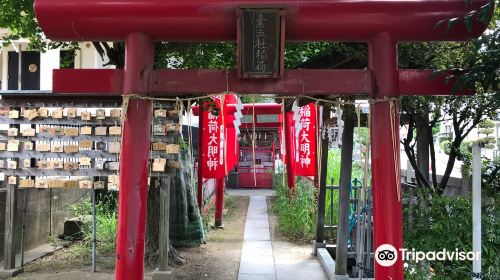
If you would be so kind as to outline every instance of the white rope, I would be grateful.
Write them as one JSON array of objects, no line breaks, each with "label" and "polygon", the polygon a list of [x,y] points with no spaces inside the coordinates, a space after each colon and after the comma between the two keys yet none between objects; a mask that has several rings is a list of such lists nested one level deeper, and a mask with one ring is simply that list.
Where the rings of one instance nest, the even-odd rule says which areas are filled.
[{"label": "white rope", "polygon": [[[302,98],[306,99],[317,102],[316,101],[328,104],[352,105],[365,104],[371,104],[389,102],[398,101],[400,97],[396,98],[392,98],[386,97],[377,99],[373,99],[369,98],[366,100],[358,100],[358,102],[352,101],[345,101],[340,99],[334,100],[327,99],[314,97],[309,95],[299,94],[301,95],[287,96],[280,96],[281,100],[288,99],[298,99]],[[196,101],[201,100],[207,98],[211,98],[215,95],[212,94],[194,97],[186,98],[170,98],[156,97],[146,96],[135,94],[131,94],[127,95],[122,95],[134,99],[152,100],[173,102],[182,101]],[[268,97],[272,98],[276,96],[271,94],[244,94],[255,99],[255,97],[260,96]],[[224,92],[228,93],[229,91]]]},{"label": "white rope", "polygon": [[397,100],[395,100],[391,99],[390,103],[390,112],[391,134],[391,141],[393,153],[394,170],[395,178],[395,183],[397,187],[397,193],[398,201],[401,201],[401,184],[399,183],[400,173],[400,168],[398,168],[398,162],[399,164],[398,155],[398,151],[395,149],[399,149],[397,139],[395,128],[395,122],[397,118],[396,106],[398,105]]}]

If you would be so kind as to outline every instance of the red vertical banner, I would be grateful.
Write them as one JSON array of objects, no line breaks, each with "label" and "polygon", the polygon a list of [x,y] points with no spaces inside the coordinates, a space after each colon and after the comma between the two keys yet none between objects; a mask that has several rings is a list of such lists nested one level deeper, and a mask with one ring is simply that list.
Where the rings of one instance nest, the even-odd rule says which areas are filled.
[{"label": "red vertical banner", "polygon": [[295,137],[296,142],[295,147],[296,152],[295,161],[294,174],[298,176],[316,176],[316,162],[317,158],[316,149],[317,145],[316,132],[316,106],[312,102],[305,106],[300,107],[299,112],[301,128],[299,132]]},{"label": "red vertical banner", "polygon": [[220,97],[214,98],[215,106],[218,111],[218,115],[214,115],[212,110],[207,107],[207,103],[202,104],[206,110],[203,110],[203,123],[201,124],[202,130],[202,138],[205,140],[202,146],[201,165],[204,178],[224,178],[228,173],[236,164],[238,157],[238,145],[236,132],[233,123],[234,119],[234,115],[227,106],[236,104],[236,96],[232,95],[224,95],[224,105],[222,109]]},{"label": "red vertical banner", "polygon": [[[290,146],[285,151],[285,160],[284,160],[287,165],[291,165],[291,170],[293,171],[295,166],[296,146],[295,142],[296,140],[295,136],[296,134],[295,126],[295,122],[293,119],[294,112],[286,112],[287,116],[285,119],[285,125],[286,127],[285,132],[285,136],[287,139]],[[291,173],[295,174],[295,172]]]},{"label": "red vertical banner", "polygon": [[[234,94],[224,94],[224,111],[223,109],[224,116],[224,122],[226,145],[226,150],[227,172],[229,172],[237,163],[239,159],[239,148],[238,137],[236,133],[236,129],[234,126],[235,115],[234,114],[234,108],[237,103],[237,96]],[[229,108],[232,107],[232,109]]]}]

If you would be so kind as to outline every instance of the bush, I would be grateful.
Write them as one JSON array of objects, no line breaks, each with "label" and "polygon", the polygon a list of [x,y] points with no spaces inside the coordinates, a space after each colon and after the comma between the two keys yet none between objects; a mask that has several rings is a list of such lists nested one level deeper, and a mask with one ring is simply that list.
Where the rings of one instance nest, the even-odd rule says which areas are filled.
[{"label": "bush", "polygon": [[451,144],[452,138],[451,136],[441,136],[439,139],[440,144],[441,144],[446,141],[450,142]]},{"label": "bush", "polygon": [[[297,199],[288,200],[288,190],[286,181],[284,185],[282,179],[276,180],[274,188],[276,192],[272,209],[278,218],[280,232],[285,236],[292,239],[303,240],[310,240],[314,238],[316,228],[317,212],[317,203],[315,199],[314,192],[315,192],[313,182],[306,178],[297,177],[296,186]],[[332,195],[332,190],[326,190],[325,205],[325,225],[338,225],[338,190],[334,190]],[[328,168],[326,172],[327,178],[327,185],[338,185],[340,173],[340,150],[333,150],[328,152]],[[353,161],[353,173],[352,178],[362,179],[362,167],[359,162]],[[334,204],[333,213],[331,211],[332,199]],[[283,178],[280,174],[275,178]],[[337,231],[333,231],[333,239]],[[329,233],[328,229],[325,233]]]},{"label": "bush", "polygon": [[486,193],[490,197],[497,197],[497,199],[500,199],[500,158],[495,160],[483,160],[482,165],[482,186]]},{"label": "bush", "polygon": [[[118,202],[116,197],[111,194],[100,196],[96,205],[96,232],[97,244],[96,251],[98,255],[105,256],[110,256],[115,255],[117,230],[117,208]],[[84,248],[88,249],[89,254],[92,247],[93,236],[92,231],[92,204],[90,199],[86,199],[75,205],[72,208],[78,218],[85,222],[82,229],[83,235],[83,240],[81,244]]]},{"label": "bush", "polygon": [[443,141],[440,144],[441,149],[442,149],[445,154],[449,155],[451,150],[451,141],[447,140]]},{"label": "bush", "polygon": [[296,184],[296,198],[293,198],[293,193],[290,193],[291,199],[288,199],[288,189],[286,181],[284,185],[282,180],[277,180],[277,184],[275,186],[276,195],[273,202],[272,209],[273,213],[275,213],[278,219],[280,233],[289,238],[300,241],[308,240],[308,241],[313,239],[316,227],[317,214],[316,213],[316,204],[314,196],[314,184],[307,179],[298,177]]},{"label": "bush", "polygon": [[[413,209],[414,225],[411,229],[406,228],[404,232],[405,248],[426,252],[446,249],[452,251],[472,251],[472,205],[469,199],[458,197],[445,197],[425,191],[420,191],[418,196],[420,205]],[[500,274],[500,225],[496,220],[500,215],[500,208],[498,203],[491,203],[483,208],[482,219],[483,242],[482,247],[482,270],[486,275],[485,279],[493,279]],[[414,271],[406,270],[406,279],[465,279],[470,278],[472,266],[470,261],[440,261],[436,260],[428,263],[419,263],[420,265],[409,263],[409,267]]]}]

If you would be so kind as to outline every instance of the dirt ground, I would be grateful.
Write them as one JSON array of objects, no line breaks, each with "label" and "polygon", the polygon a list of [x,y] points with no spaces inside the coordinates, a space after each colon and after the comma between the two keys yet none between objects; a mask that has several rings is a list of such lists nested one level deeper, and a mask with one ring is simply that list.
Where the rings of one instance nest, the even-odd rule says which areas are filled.
[{"label": "dirt ground", "polygon": [[[183,257],[188,261],[186,265],[175,267],[175,279],[184,280],[233,280],[237,278],[239,267],[246,215],[249,201],[249,197],[233,197],[231,205],[224,217],[224,229],[209,230],[207,243],[196,247],[177,248]],[[89,256],[82,256],[82,252],[78,252],[75,248],[70,247],[59,251],[52,255],[36,261],[26,266],[25,272],[13,278],[19,280],[69,280],[92,279],[103,280],[114,279],[114,257],[98,258],[98,272],[92,273],[89,263]],[[152,279],[152,269],[145,269],[145,279]]]},{"label": "dirt ground", "polygon": [[200,279],[213,280],[236,280],[239,268],[244,232],[246,218],[249,201],[249,197],[233,197],[233,203],[236,207],[229,209],[224,218],[224,230],[213,230],[209,232],[207,243],[198,247],[180,248],[181,255],[186,258],[187,264],[181,267],[176,268],[176,272],[177,279],[196,280]]}]

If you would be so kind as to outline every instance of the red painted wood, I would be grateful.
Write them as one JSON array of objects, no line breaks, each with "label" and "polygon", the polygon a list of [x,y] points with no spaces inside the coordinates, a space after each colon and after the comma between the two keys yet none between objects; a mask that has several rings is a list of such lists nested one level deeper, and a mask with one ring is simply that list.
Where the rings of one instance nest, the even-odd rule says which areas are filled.
[{"label": "red painted wood", "polygon": [[[260,114],[281,114],[281,106],[280,104],[272,103],[258,103],[254,104],[244,104],[244,108],[241,111],[243,115],[251,115],[253,114],[254,106],[255,108],[255,114],[259,115]],[[234,105],[228,105],[227,108],[228,111],[226,113],[230,114],[234,114],[236,111],[236,106]],[[194,115],[197,116],[199,115],[200,107],[198,106],[192,106],[192,110]]]},{"label": "red painted wood", "polygon": [[107,69],[56,69],[53,73],[53,92],[58,93],[87,93],[91,94],[112,93],[118,95],[122,94],[123,82],[123,70]]},{"label": "red painted wood", "polygon": [[246,4],[261,5],[279,5],[286,9],[286,39],[300,41],[366,41],[376,34],[386,31],[402,41],[463,40],[479,36],[487,26],[475,20],[472,35],[467,31],[462,21],[456,27],[447,32],[446,23],[435,29],[437,21],[457,17],[462,17],[470,11],[486,4],[488,0],[472,1],[471,8],[467,7],[463,0],[429,0],[423,1],[405,0],[337,1],[311,0],[307,1],[285,0],[191,0],[187,1],[171,0],[85,0],[36,0],[34,6],[38,22],[49,39],[61,41],[123,41],[128,34],[139,31],[149,35],[154,41],[235,41],[237,33],[236,22],[237,17],[236,12],[238,6]]},{"label": "red painted wood", "polygon": [[[452,94],[456,79],[450,79],[446,83],[446,74],[441,74],[434,77],[433,74],[434,70],[410,70],[407,69],[403,70],[399,70],[399,91],[401,95],[432,95],[436,96],[443,95],[443,96]],[[474,95],[476,91],[472,90],[462,90],[456,93],[458,95]]]},{"label": "red painted wood", "polygon": [[238,187],[241,188],[249,188],[253,189],[257,188],[262,189],[272,189],[273,185],[273,173],[256,173],[256,175],[254,178],[254,172],[253,168],[240,168],[238,174],[238,178],[239,182]]},{"label": "red painted wood", "polygon": [[[394,106],[394,118],[391,119],[390,102],[379,102],[371,105],[371,144],[372,188],[374,223],[374,251],[382,244],[389,244],[399,250],[403,245],[402,234],[402,205],[399,191],[401,187],[399,130],[398,106]],[[377,86],[372,93],[374,98],[395,97],[399,96],[397,64],[397,44],[395,38],[386,33],[375,36],[369,43],[369,68],[374,72],[374,77],[377,81]],[[375,262],[375,274],[378,279],[404,279],[402,258],[399,251],[398,260],[392,266],[384,267]],[[393,145],[392,134],[396,140]]]},{"label": "red painted wood", "polygon": [[[282,126],[282,124],[278,122],[274,122],[270,123],[256,123],[255,126],[257,128],[278,128]],[[240,129],[252,129],[254,125],[251,123],[243,123],[242,125],[241,123]]]},{"label": "red painted wood", "polygon": [[225,177],[221,178],[217,178],[216,181],[216,197],[215,218],[215,226],[219,226],[219,227],[223,225],[223,216],[224,202],[225,182]]},{"label": "red painted wood", "polygon": [[[236,93],[275,93],[285,95],[293,95],[302,94],[304,89],[305,94],[321,94],[364,95],[370,93],[370,83],[371,75],[368,70],[344,70],[310,69],[299,70],[287,69],[285,77],[279,80],[265,80],[252,81],[236,79],[232,70],[227,75],[229,83],[226,83],[226,72],[217,70],[160,70],[153,73],[154,84],[151,91],[155,96],[174,95],[180,93],[189,94],[222,93],[228,88]],[[123,70],[99,69],[54,69],[53,81],[55,93],[76,93],[97,94],[108,93],[117,95],[122,91],[123,75]],[[444,74],[431,79],[432,70],[399,70],[400,95],[451,95],[455,79],[445,83]],[[256,106],[256,114],[279,114],[281,110],[278,105],[269,104]],[[242,114],[251,114],[251,105],[245,105]],[[459,92],[458,94],[467,95],[474,94],[473,90]],[[198,107],[193,107],[194,113],[198,114]],[[304,86],[302,89],[302,81],[304,81]]]},{"label": "red painted wood", "polygon": [[219,93],[225,91],[230,91],[243,94],[263,93],[278,94],[365,94],[369,92],[369,71],[365,70],[339,70],[317,69],[287,69],[281,79],[266,79],[258,80],[238,79],[235,70],[226,71],[218,70],[202,70],[157,70],[154,85],[152,91],[156,93],[191,93],[195,94],[214,93]]},{"label": "red painted wood", "polygon": [[[143,279],[144,273],[144,255],[149,168],[150,131],[152,116],[152,104],[150,100],[130,100],[127,112],[127,117],[124,122],[120,165],[120,187],[119,196],[118,219],[115,278],[119,280],[132,279]],[[140,94],[144,95],[148,93],[153,62],[154,50],[153,43],[146,35],[135,33],[126,38],[126,56],[123,89],[123,94]]]}]

